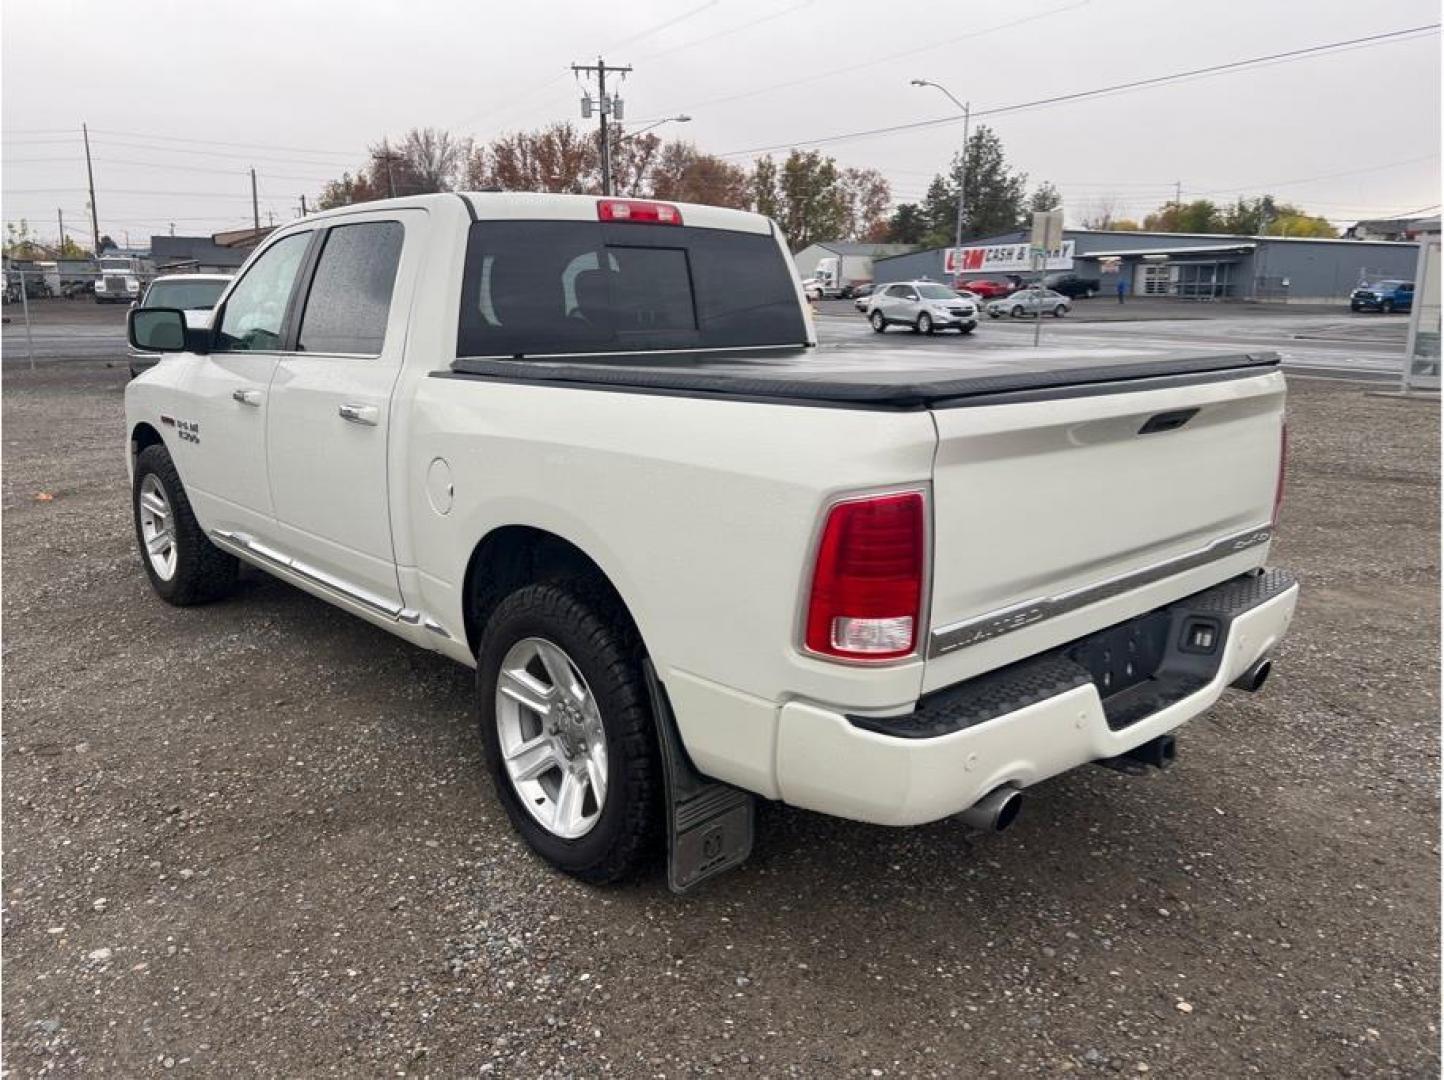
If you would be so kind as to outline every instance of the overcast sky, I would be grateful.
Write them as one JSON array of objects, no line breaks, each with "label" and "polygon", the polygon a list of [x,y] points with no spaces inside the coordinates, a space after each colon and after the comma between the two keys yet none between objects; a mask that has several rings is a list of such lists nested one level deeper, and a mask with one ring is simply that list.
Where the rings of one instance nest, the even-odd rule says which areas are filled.
[{"label": "overcast sky", "polygon": [[[695,121],[660,129],[747,164],[752,148],[781,144],[807,147],[822,137],[952,115],[955,109],[939,91],[909,86],[910,78],[935,79],[980,110],[1437,22],[1438,0],[1222,0],[1190,4],[1152,0],[1017,0],[1008,4],[893,5],[872,0],[561,0],[507,4],[459,0],[150,0],[141,3],[38,0],[5,4],[3,15],[3,217],[27,219],[43,240],[55,238],[57,207],[78,239],[88,239],[81,121],[90,124],[101,230],[140,246],[151,232],[204,233],[250,223],[249,167],[258,170],[262,220],[287,220],[332,177],[363,162],[367,144],[416,126],[436,126],[479,138],[577,117],[579,92],[568,65],[597,58],[636,68],[621,88],[632,122],[687,112]],[[1271,192],[1339,222],[1432,207],[1439,202],[1440,40],[1436,34],[990,118],[1013,164],[1060,187],[1071,220],[1104,197],[1138,218],[1182,187],[1185,199]],[[900,200],[916,199],[961,141],[960,124],[828,143],[821,147],[844,164],[879,168]]]}]

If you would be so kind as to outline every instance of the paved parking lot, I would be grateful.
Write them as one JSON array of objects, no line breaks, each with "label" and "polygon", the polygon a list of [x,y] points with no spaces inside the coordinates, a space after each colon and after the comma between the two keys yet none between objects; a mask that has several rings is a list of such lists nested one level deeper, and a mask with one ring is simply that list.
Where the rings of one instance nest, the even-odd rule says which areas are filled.
[{"label": "paved parking lot", "polygon": [[[671,1076],[750,1072],[765,1076],[1431,1076],[1439,1074],[1438,407],[1364,396],[1357,383],[1292,381],[1290,487],[1274,560],[1297,571],[1305,589],[1297,621],[1265,694],[1234,695],[1182,732],[1178,767],[1143,779],[1087,768],[1032,789],[1021,822],[1003,836],[979,836],[952,822],[897,832],[767,806],[751,863],[684,900],[670,896],[659,873],[624,889],[592,890],[545,870],[512,834],[481,771],[468,673],[258,574],[225,604],[178,612],[151,596],[134,550],[121,448],[123,371],[94,362],[13,365],[13,324],[4,328],[4,1059],[9,1075],[108,1074]],[[1005,348],[1016,327],[979,333]]]}]

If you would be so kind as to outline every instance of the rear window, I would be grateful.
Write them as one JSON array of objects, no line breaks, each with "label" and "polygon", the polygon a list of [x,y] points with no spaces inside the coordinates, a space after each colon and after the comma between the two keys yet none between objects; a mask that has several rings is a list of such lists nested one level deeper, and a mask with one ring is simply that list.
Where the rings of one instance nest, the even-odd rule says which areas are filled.
[{"label": "rear window", "polygon": [[769,236],[731,231],[632,223],[533,221],[481,221],[470,226],[458,336],[459,356],[538,355],[566,353],[796,345],[807,339],[795,286],[775,240]]}]

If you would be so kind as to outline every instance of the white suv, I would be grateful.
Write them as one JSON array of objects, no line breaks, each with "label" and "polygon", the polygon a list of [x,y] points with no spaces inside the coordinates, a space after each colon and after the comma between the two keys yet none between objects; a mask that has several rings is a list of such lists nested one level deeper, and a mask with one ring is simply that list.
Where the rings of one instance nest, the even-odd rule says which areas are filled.
[{"label": "white suv", "polygon": [[878,288],[871,296],[868,308],[868,318],[874,330],[881,334],[890,325],[905,325],[920,333],[929,334],[942,329],[957,329],[963,334],[971,333],[978,324],[978,311],[974,300],[936,282],[915,281],[892,283]]}]

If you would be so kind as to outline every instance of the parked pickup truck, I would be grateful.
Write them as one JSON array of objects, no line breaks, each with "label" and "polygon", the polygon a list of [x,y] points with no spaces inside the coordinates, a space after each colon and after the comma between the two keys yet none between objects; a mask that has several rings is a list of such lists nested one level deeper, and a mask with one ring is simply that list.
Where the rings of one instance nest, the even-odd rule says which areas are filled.
[{"label": "parked pickup truck", "polygon": [[1293,578],[1266,565],[1282,490],[1285,382],[1273,355],[1101,353],[1061,348],[957,356],[908,348],[820,348],[781,232],[764,216],[707,206],[563,195],[452,193],[349,206],[281,226],[256,250],[201,329],[174,308],[130,311],[131,345],[176,354],[127,385],[125,404],[135,529],[145,573],[162,599],[183,606],[224,597],[245,561],[416,644],[475,667],[480,734],[496,795],[525,841],[558,867],[593,883],[620,878],[665,846],[673,888],[686,888],[748,855],[756,796],[864,822],[903,826],[949,817],[1000,829],[1016,814],[1022,789],[1089,761],[1137,770],[1173,759],[1173,731],[1214,704],[1226,687],[1259,688],[1297,601]]}]

